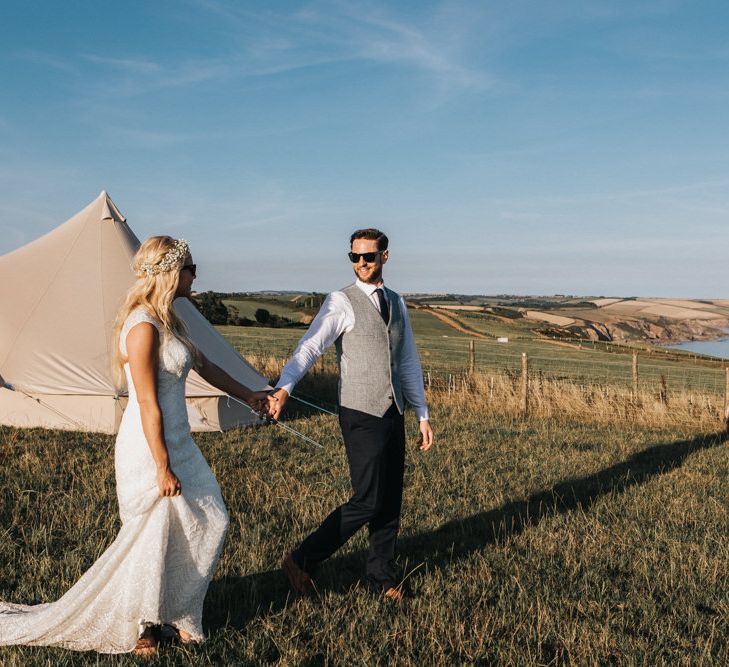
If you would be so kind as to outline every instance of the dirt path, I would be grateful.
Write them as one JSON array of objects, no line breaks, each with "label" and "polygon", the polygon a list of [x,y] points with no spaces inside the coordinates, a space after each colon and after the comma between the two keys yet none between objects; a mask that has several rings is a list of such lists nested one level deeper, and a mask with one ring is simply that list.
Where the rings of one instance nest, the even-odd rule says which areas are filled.
[{"label": "dirt path", "polygon": [[493,340],[493,337],[488,336],[479,332],[469,329],[453,318],[441,312],[426,308],[419,308],[419,310],[429,313],[444,323],[456,330],[467,335],[483,339],[489,339]]},{"label": "dirt path", "polygon": [[552,339],[545,335],[538,332],[534,332],[540,341],[540,342],[544,342],[561,347],[583,350],[588,348],[582,348],[579,343],[574,343]]},{"label": "dirt path", "polygon": [[[466,327],[456,320],[442,312],[431,309],[420,307],[419,310],[430,314],[449,326],[458,331],[467,335],[482,339],[494,340],[493,337],[475,331]],[[536,332],[536,334],[539,340],[556,346],[574,349],[586,349],[577,344],[554,340]]]}]

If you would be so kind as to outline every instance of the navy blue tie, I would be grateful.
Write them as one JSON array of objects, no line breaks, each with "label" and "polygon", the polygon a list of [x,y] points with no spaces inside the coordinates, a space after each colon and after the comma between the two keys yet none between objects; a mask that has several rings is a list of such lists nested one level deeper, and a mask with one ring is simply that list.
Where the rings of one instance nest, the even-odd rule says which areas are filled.
[{"label": "navy blue tie", "polygon": [[389,308],[382,289],[378,287],[375,291],[377,295],[380,307],[380,313],[385,323],[389,325]]}]

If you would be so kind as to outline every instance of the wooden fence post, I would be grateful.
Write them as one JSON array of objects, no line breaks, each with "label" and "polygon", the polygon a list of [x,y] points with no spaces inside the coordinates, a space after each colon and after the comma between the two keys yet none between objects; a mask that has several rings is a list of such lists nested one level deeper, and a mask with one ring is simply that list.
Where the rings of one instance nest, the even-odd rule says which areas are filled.
[{"label": "wooden fence post", "polygon": [[472,338],[469,342],[469,375],[473,375],[475,371],[475,363],[476,359],[475,346],[475,342]]},{"label": "wooden fence post", "polygon": [[521,411],[525,416],[528,412],[528,357],[526,352],[522,352],[522,357],[521,391]]},{"label": "wooden fence post", "polygon": [[729,367],[725,367],[725,387],[724,410],[724,421],[727,427],[727,430],[729,430],[729,415],[727,414],[729,410]]},{"label": "wooden fence post", "polygon": [[633,352],[632,359],[632,397],[634,402],[637,402],[638,398],[638,356],[637,352]]},{"label": "wooden fence post", "polygon": [[660,402],[667,406],[668,404],[668,391],[667,380],[665,374],[661,374],[660,379],[661,386],[659,392],[659,398]]}]

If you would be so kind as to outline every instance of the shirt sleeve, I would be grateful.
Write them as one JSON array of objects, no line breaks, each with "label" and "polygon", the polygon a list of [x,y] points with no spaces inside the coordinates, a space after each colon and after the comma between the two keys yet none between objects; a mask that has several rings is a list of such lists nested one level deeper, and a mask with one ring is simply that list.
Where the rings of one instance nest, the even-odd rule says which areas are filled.
[{"label": "shirt sleeve", "polygon": [[422,369],[404,299],[400,296],[400,306],[404,321],[403,334],[403,342],[401,350],[400,377],[404,397],[413,408],[419,421],[429,420],[429,414],[425,397]]},{"label": "shirt sleeve", "polygon": [[342,334],[352,329],[354,322],[354,316],[349,301],[342,292],[332,292],[328,296],[289,360],[284,367],[276,387],[285,389],[290,396],[296,384],[302,379],[317,360],[337,339]]}]

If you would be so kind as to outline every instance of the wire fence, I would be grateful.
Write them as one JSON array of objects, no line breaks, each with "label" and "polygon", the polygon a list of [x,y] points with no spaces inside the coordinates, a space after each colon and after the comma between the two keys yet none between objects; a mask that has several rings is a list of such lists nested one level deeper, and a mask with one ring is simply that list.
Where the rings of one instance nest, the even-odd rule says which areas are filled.
[{"label": "wire fence", "polygon": [[[474,339],[463,335],[445,336],[415,335],[426,384],[432,387],[449,386],[472,374],[504,373],[516,376],[522,374],[523,355],[527,355],[527,376],[548,381],[566,381],[577,385],[628,388],[634,391],[677,392],[693,392],[714,395],[724,400],[727,390],[727,368],[729,362],[665,348],[638,348],[624,344],[599,344],[582,341],[550,341],[538,339],[518,339],[505,343],[484,339]],[[245,356],[285,360],[291,355],[303,333],[301,329],[271,329],[224,327],[223,334]],[[326,366],[337,364],[334,351],[330,348],[321,363]]]},{"label": "wire fence", "polygon": [[545,351],[543,347],[526,344],[499,344],[481,340],[470,343],[466,340],[445,347],[434,342],[422,341],[419,346],[424,372],[436,377],[468,373],[509,372],[521,372],[522,356],[527,355],[529,373],[539,375],[550,380],[564,380],[591,385],[600,384],[632,387],[636,384],[640,390],[656,387],[673,391],[697,391],[724,395],[726,383],[725,364],[718,360],[714,362],[702,359],[699,364],[688,358],[661,358],[661,352],[636,351],[629,348],[613,352],[604,352],[587,349],[577,349],[568,353],[562,348]]}]

